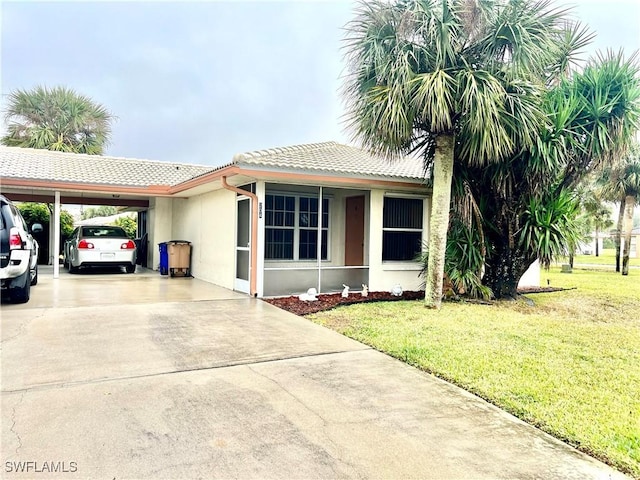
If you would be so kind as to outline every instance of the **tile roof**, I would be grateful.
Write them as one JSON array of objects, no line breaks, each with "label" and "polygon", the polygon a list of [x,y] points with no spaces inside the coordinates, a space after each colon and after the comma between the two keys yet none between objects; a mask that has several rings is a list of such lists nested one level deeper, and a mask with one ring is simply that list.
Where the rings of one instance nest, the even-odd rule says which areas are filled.
[{"label": "tile roof", "polygon": [[289,171],[303,171],[307,173],[318,173],[346,175],[356,177],[372,177],[395,178],[422,180],[425,176],[421,159],[409,157],[393,161],[372,154],[362,149],[333,142],[318,143],[276,148],[245,153],[235,155],[232,163],[241,166],[263,168],[267,170]]},{"label": "tile roof", "polygon": [[325,142],[276,148],[244,153],[235,155],[232,162],[220,167],[165,162],[118,157],[80,154],[34,149],[0,146],[0,178],[5,178],[133,187],[146,187],[154,185],[174,186],[205,174],[231,166],[256,170],[265,170],[279,172],[300,172],[309,174],[347,176],[357,178],[381,178],[387,180],[407,180],[420,181],[424,178],[422,162],[418,159],[408,157],[397,161],[390,161],[358,148],[332,142]]},{"label": "tile roof", "polygon": [[214,167],[106,156],[79,154],[36,149],[0,146],[0,178],[8,178],[55,181],[92,184],[143,187],[154,185],[175,185],[214,170]]}]

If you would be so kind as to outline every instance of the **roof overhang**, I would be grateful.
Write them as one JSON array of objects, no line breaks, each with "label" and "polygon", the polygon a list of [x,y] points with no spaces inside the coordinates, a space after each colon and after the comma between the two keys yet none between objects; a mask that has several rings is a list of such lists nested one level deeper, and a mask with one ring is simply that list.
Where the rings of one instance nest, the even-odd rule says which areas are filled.
[{"label": "roof overhang", "polygon": [[237,186],[259,180],[277,183],[321,186],[330,186],[344,188],[358,188],[373,187],[409,191],[424,190],[428,188],[421,179],[380,177],[363,177],[341,172],[332,172],[313,170],[289,170],[257,167],[253,165],[243,165],[231,164],[176,185],[154,185],[142,187],[120,185],[51,181],[35,179],[3,178],[0,187],[0,191],[12,200],[21,201],[53,202],[55,191],[60,192],[62,204],[108,205],[144,208],[148,206],[150,198],[161,197],[173,197],[186,198],[222,189],[221,177],[226,177],[230,184]]},{"label": "roof overhang", "polygon": [[0,187],[0,191],[9,198],[16,201],[49,203],[54,202],[55,192],[60,192],[61,202],[65,204],[100,205],[127,206],[131,207],[144,208],[148,207],[150,197],[168,196],[168,187],[160,186],[152,188],[126,187],[110,185],[83,184],[67,182],[55,182],[27,179],[3,178]]},{"label": "roof overhang", "polygon": [[170,192],[171,196],[188,197],[205,193],[222,188],[221,178],[226,177],[230,183],[236,186],[258,180],[305,185],[342,187],[343,188],[361,188],[370,187],[387,188],[397,190],[422,190],[427,188],[423,181],[418,179],[400,179],[373,177],[367,178],[359,177],[339,172],[332,173],[319,171],[291,171],[266,168],[253,168],[253,166],[230,165],[220,169],[171,187]]}]

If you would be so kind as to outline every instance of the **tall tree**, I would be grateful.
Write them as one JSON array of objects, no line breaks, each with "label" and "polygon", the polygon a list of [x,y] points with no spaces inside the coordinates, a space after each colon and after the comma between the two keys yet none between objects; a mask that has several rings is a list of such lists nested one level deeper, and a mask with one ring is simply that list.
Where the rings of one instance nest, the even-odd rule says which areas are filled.
[{"label": "tall tree", "polygon": [[454,164],[470,165],[481,169],[511,157],[523,148],[532,148],[544,117],[539,107],[543,84],[540,79],[549,73],[549,67],[565,68],[556,62],[561,57],[558,46],[563,44],[566,11],[550,9],[547,2],[476,0],[375,0],[359,3],[355,19],[347,25],[347,59],[350,67],[345,89],[348,106],[348,118],[355,137],[366,147],[377,153],[396,158],[411,153],[419,153],[432,169],[433,187],[425,302],[427,306],[438,308],[441,301]]},{"label": "tall tree", "polygon": [[[26,202],[24,203],[19,203],[18,208],[29,227],[31,228],[34,223],[39,223],[46,227],[50,224],[51,218],[51,211],[54,207],[49,204]],[[65,238],[71,235],[74,223],[73,216],[66,210],[61,210],[61,229],[60,233],[62,238]],[[46,232],[47,228],[44,229]]]},{"label": "tall tree", "polygon": [[583,209],[593,225],[595,236],[595,256],[599,257],[599,244],[600,232],[612,226],[613,222],[611,219],[611,211],[604,201],[601,190],[591,182],[588,186],[581,191],[579,195]]},{"label": "tall tree", "polygon": [[525,148],[508,160],[482,168],[460,164],[456,176],[467,182],[477,204],[482,205],[483,228],[488,247],[483,283],[491,289],[496,297],[509,297],[517,295],[517,287],[520,277],[537,257],[546,265],[555,257],[568,254],[568,248],[579,239],[577,199],[573,191],[586,174],[611,163],[626,152],[633,141],[640,115],[640,82],[639,69],[636,54],[626,59],[622,53],[608,52],[589,61],[583,70],[549,83],[543,106],[547,121],[540,131],[534,148]]},{"label": "tall tree", "polygon": [[[58,255],[51,255],[50,250],[51,218],[53,210],[53,204],[48,204],[27,202],[18,204],[18,208],[30,228],[36,223],[43,224],[44,230],[34,235],[40,246],[39,262],[46,264],[50,261],[55,261]],[[65,241],[71,234],[74,228],[74,220],[72,215],[66,210],[61,210],[60,215],[60,245],[63,245]]]},{"label": "tall tree", "polygon": [[96,103],[87,96],[81,95],[66,87],[56,87],[50,88],[39,86],[29,90],[15,90],[8,95],[5,117],[8,132],[2,139],[2,144],[9,146],[43,149],[90,154],[102,154],[108,142],[111,131],[111,122],[115,119],[104,106]]},{"label": "tall tree", "polygon": [[624,232],[624,245],[622,259],[622,275],[628,275],[629,267],[629,257],[631,245],[631,235],[633,227],[633,218],[635,205],[640,199],[640,146],[636,144],[620,161],[610,166],[604,170],[603,175],[605,183],[604,190],[612,197],[616,197],[620,199],[620,217],[618,223],[618,235],[622,236],[622,232]]},{"label": "tall tree", "polygon": [[84,220],[96,217],[105,217],[115,215],[118,213],[118,209],[114,206],[100,206],[96,207],[92,207],[82,211],[81,215],[81,219]]},{"label": "tall tree", "polygon": [[616,224],[615,236],[614,240],[615,248],[615,260],[616,264],[615,271],[617,272],[621,272],[621,241],[623,228],[624,216],[624,202],[623,200],[619,202],[619,209],[618,216]]},{"label": "tall tree", "polygon": [[135,238],[137,235],[137,218],[133,215],[131,216],[123,216],[118,218],[114,220],[113,225],[119,226],[123,228],[128,236],[131,238]]}]

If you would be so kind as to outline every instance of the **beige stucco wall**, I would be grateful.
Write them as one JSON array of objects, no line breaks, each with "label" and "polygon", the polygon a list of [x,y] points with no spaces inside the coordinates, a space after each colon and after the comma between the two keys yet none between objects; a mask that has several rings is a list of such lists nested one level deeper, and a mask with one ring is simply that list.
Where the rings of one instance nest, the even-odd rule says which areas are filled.
[{"label": "beige stucco wall", "polygon": [[[383,214],[384,198],[386,194],[394,194],[383,190],[372,190],[370,196],[370,221],[368,226],[369,230],[368,237],[370,246],[369,251],[369,291],[390,291],[396,284],[400,284],[405,291],[412,290],[419,290],[423,279],[419,275],[421,267],[417,262],[382,262],[383,220]],[[430,203],[428,198],[424,198],[423,211],[423,233],[422,238],[424,244],[428,240]]]},{"label": "beige stucco wall", "polygon": [[188,198],[174,198],[172,214],[173,221],[170,240],[185,240],[191,242],[192,246],[191,257],[191,274],[195,277],[230,289],[234,288],[235,266],[235,236],[236,194],[227,190],[220,190]]},{"label": "beige stucco wall", "polygon": [[[186,240],[192,243],[191,274],[195,277],[230,289],[234,289],[235,271],[235,247],[236,193],[225,190],[212,192],[188,198],[157,198],[152,200],[149,210],[149,254],[152,259],[151,266],[157,270],[159,263],[158,243],[173,240]],[[369,265],[369,287],[371,291],[388,291],[398,283],[406,290],[418,290],[422,281],[418,274],[421,266],[414,262],[382,262],[382,219],[384,194],[393,194],[384,190],[373,190],[369,193],[351,190],[331,189],[330,260],[322,264],[327,266],[344,264],[345,207],[346,197],[365,193],[365,230],[364,263]],[[429,199],[424,198],[423,241],[428,238]],[[259,266],[293,266],[291,262],[274,262],[264,261],[259,254]],[[264,218],[260,218],[259,230],[260,244],[264,241]],[[295,262],[295,266],[317,266],[316,261],[308,262]],[[258,195],[264,200],[264,183],[258,182]],[[262,276],[258,275],[259,291],[262,290]]]},{"label": "beige stucco wall", "polygon": [[[640,258],[640,234],[633,234],[631,238],[631,245],[629,254],[630,258]],[[624,252],[624,241],[621,243],[623,244],[622,248],[622,252]]]},{"label": "beige stucco wall", "polygon": [[523,288],[526,287],[540,287],[540,280],[541,276],[540,271],[541,267],[540,263],[537,259],[528,269],[523,275],[520,280],[518,286]]},{"label": "beige stucco wall", "polygon": [[167,198],[151,198],[148,210],[148,260],[147,258],[149,268],[157,270],[160,263],[158,244],[172,239],[172,233],[173,199]]}]

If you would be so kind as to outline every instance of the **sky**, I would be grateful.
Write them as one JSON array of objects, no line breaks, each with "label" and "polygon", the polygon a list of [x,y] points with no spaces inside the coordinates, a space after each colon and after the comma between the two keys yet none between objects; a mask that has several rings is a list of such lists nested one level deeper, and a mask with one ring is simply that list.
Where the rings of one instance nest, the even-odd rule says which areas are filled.
[{"label": "sky", "polygon": [[[46,2],[0,0],[1,30],[1,64],[0,87],[3,102],[10,90],[32,88],[38,85],[69,87],[101,104],[116,117],[107,155],[217,166],[231,162],[234,154],[261,149],[327,141],[350,143],[351,135],[345,130],[343,100],[340,92],[344,70],[343,51],[344,25],[353,17],[353,1],[299,1],[108,2],[86,1]],[[640,48],[640,0],[583,0],[575,4],[574,15],[598,34],[590,49],[622,48],[629,53]]]}]

